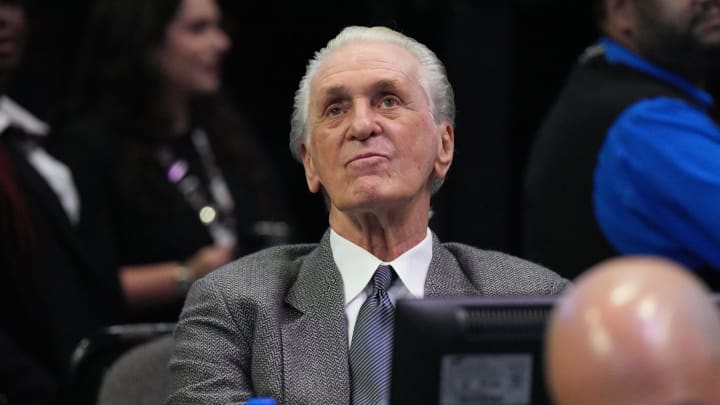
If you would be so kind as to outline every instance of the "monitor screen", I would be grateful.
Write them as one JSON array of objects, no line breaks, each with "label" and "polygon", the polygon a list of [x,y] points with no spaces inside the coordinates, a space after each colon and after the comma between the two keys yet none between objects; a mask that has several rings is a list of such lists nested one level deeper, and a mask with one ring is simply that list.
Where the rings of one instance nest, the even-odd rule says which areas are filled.
[{"label": "monitor screen", "polygon": [[545,389],[543,371],[543,341],[546,322],[556,297],[445,297],[404,300],[399,301],[396,306],[391,405],[422,404],[459,405],[542,405],[551,403]]}]

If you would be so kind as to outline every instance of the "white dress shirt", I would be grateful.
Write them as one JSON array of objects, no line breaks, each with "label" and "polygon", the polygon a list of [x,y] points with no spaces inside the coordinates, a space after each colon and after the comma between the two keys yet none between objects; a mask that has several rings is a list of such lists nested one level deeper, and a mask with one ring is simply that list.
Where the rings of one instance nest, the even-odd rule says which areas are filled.
[{"label": "white dress shirt", "polygon": [[424,284],[432,257],[432,234],[428,227],[425,238],[415,246],[391,262],[384,262],[359,246],[337,234],[334,230],[330,231],[330,243],[334,261],[340,272],[343,282],[345,310],[348,332],[348,344],[351,345],[354,328],[360,308],[366,299],[370,289],[369,283],[375,271],[379,265],[383,264],[392,266],[398,277],[387,292],[394,306],[398,299],[412,297],[421,299],[424,295]]},{"label": "white dress shirt", "polygon": [[[44,179],[57,196],[71,223],[77,224],[80,214],[80,201],[71,172],[68,167],[50,155],[39,145],[31,140],[27,140],[23,144],[27,160]],[[8,127],[13,126],[21,129],[31,135],[42,137],[47,135],[49,131],[49,126],[16,103],[4,94],[0,99],[0,136]]]}]

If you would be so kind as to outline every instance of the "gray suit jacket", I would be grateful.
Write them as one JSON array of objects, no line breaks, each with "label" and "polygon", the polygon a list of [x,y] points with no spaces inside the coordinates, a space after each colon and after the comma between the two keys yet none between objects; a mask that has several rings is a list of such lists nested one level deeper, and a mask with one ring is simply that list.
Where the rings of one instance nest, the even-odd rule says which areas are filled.
[{"label": "gray suit jacket", "polygon": [[[295,245],[271,248],[243,258],[216,271],[193,285],[175,332],[176,346],[170,365],[172,380],[168,404],[242,404],[253,395],[274,397],[279,403],[297,405],[350,404],[347,332],[341,276],[334,262],[327,232],[319,244]],[[433,234],[433,254],[425,285],[425,296],[500,295],[546,295],[560,293],[568,282],[552,272],[526,261],[500,253],[480,250],[466,245],[451,243],[441,244]]]}]

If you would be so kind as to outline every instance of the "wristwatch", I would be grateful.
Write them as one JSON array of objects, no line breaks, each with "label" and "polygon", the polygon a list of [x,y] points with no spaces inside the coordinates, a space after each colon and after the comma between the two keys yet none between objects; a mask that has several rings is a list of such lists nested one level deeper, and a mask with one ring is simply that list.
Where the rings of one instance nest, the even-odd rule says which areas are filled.
[{"label": "wristwatch", "polygon": [[176,289],[180,295],[184,295],[188,292],[192,284],[195,280],[194,272],[191,268],[185,265],[182,264],[175,266],[174,273]]}]

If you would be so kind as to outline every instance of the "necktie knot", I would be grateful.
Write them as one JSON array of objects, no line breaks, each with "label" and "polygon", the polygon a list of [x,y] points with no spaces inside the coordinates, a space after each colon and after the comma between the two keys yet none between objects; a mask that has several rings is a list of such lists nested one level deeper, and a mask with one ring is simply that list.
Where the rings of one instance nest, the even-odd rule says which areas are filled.
[{"label": "necktie knot", "polygon": [[380,265],[376,270],[373,276],[372,281],[372,290],[370,295],[374,295],[381,291],[386,292],[390,287],[394,281],[397,277],[396,273],[392,267],[388,265]]}]

